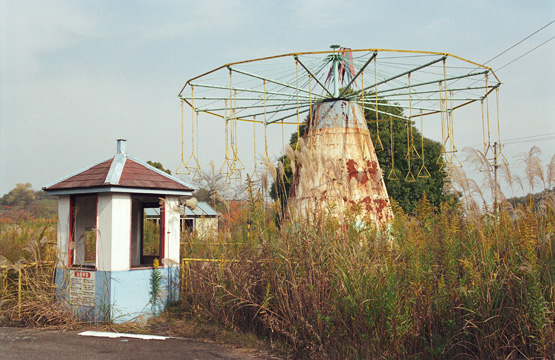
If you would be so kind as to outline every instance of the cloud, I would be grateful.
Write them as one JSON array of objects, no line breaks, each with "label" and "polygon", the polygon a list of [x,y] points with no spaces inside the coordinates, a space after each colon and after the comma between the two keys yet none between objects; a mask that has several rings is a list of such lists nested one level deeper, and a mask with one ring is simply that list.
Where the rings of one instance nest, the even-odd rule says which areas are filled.
[{"label": "cloud", "polygon": [[24,76],[35,73],[41,70],[40,54],[48,51],[52,51],[78,43],[83,36],[90,36],[94,32],[96,21],[76,7],[73,1],[47,1],[42,2],[22,0],[2,2],[2,10],[1,29],[2,37],[1,44],[3,74],[4,79],[14,76]]},{"label": "cloud", "polygon": [[151,16],[140,16],[149,22],[141,25],[141,37],[146,41],[156,41],[174,38],[191,38],[202,39],[218,37],[222,38],[256,20],[251,12],[251,8],[242,1],[230,1],[206,0],[191,2],[157,2],[155,9],[148,5],[142,7],[141,12],[153,10],[150,14],[141,14]]}]

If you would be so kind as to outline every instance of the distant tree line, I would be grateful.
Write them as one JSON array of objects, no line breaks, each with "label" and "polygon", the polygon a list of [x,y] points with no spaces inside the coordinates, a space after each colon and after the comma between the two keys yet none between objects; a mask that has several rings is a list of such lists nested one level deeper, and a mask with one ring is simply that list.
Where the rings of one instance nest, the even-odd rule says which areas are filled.
[{"label": "distant tree line", "polygon": [[555,197],[555,187],[550,190],[538,192],[539,193],[530,194],[524,195],[526,196],[508,198],[507,201],[514,207],[522,206],[535,205],[539,204],[541,201],[546,200],[548,196]]},{"label": "distant tree line", "polygon": [[55,197],[49,196],[43,190],[33,191],[31,183],[18,183],[14,189],[0,197],[0,219],[20,220],[44,218],[48,219],[57,217],[57,202]]}]

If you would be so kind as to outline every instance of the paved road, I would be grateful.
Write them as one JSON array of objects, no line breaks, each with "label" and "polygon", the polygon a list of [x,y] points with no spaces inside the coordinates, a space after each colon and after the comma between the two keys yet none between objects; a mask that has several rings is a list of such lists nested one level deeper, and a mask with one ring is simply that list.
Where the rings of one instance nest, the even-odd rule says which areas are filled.
[{"label": "paved road", "polygon": [[83,359],[122,360],[129,359],[138,360],[169,359],[211,360],[218,359],[257,360],[265,358],[260,356],[216,344],[184,339],[170,338],[163,340],[147,340],[121,337],[117,338],[111,338],[84,336],[77,335],[83,331],[70,331],[66,332],[20,328],[0,327],[0,359],[5,360],[11,359],[18,360],[39,359],[44,360]]}]

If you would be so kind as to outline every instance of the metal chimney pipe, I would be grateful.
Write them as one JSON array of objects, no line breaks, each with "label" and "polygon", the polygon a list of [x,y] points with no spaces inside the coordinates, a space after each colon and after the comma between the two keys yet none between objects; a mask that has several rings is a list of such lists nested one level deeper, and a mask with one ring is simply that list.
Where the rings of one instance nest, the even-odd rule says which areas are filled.
[{"label": "metal chimney pipe", "polygon": [[126,139],[117,139],[117,153],[126,153]]}]

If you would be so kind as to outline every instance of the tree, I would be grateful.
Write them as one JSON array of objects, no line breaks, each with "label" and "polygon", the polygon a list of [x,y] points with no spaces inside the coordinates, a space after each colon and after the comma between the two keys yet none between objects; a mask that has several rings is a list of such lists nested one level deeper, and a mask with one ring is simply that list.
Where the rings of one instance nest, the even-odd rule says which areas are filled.
[{"label": "tree", "polygon": [[169,169],[165,169],[163,165],[159,162],[147,161],[147,164],[155,168],[167,173],[167,174],[171,175],[171,171]]},{"label": "tree", "polygon": [[[403,109],[393,104],[379,105],[379,129],[376,125],[376,113],[371,106],[366,105],[365,116],[380,165],[382,169],[386,187],[390,198],[394,200],[407,212],[412,211],[425,193],[429,201],[436,204],[445,200],[446,196],[443,191],[446,175],[440,164],[442,143],[423,137],[412,121],[407,125],[407,121],[394,117],[392,121],[382,113],[403,117]],[[292,180],[291,164],[289,158],[284,155],[278,159],[278,168],[281,161],[285,174],[272,184],[270,195],[274,200],[280,199],[282,206],[286,204]],[[295,131],[291,136],[289,144],[295,150],[299,136]],[[304,135],[305,125],[301,125],[300,130],[300,137]],[[392,160],[391,133],[393,129],[393,162]],[[409,141],[414,145],[409,152]],[[422,157],[422,142],[424,149],[424,161]],[[407,153],[411,156],[409,173],[409,161]]]},{"label": "tree", "polygon": [[[421,132],[414,126],[414,122],[394,118],[389,122],[389,116],[380,113],[378,127],[376,125],[376,112],[372,109],[365,109],[365,116],[380,165],[384,175],[385,184],[390,198],[394,200],[407,212],[413,211],[425,192],[428,201],[437,204],[447,199],[443,190],[446,179],[446,173],[442,169],[442,143],[423,137]],[[398,116],[404,116],[401,108],[394,105],[380,105],[378,111]],[[392,158],[391,133],[393,129],[393,161]],[[424,157],[422,157],[422,146],[424,150]]]},{"label": "tree", "polygon": [[226,206],[225,200],[222,194],[225,194],[229,188],[225,181],[225,176],[221,174],[216,174],[213,167],[213,163],[211,161],[212,172],[202,172],[200,180],[189,180],[198,187],[192,195],[200,202],[207,202],[212,207],[217,210],[225,210]]},{"label": "tree", "polygon": [[55,198],[51,196],[47,196],[45,192],[41,190],[33,192],[31,183],[19,183],[11,191],[0,198],[0,218],[9,219],[18,221],[29,218],[54,218],[57,214],[57,202]]},{"label": "tree", "polygon": [[[280,162],[284,169],[279,171],[277,178],[272,184],[269,195],[275,201],[279,199],[281,205],[281,209],[285,209],[287,204],[287,200],[293,177],[293,172],[291,166],[291,161],[289,157],[284,155],[277,160],[277,169],[280,169]],[[306,127],[307,117],[304,122],[304,124],[299,125],[299,133],[295,132],[290,136],[289,144],[292,149],[297,149],[298,138],[303,136]]]},{"label": "tree", "polygon": [[35,198],[35,194],[30,183],[18,183],[15,188],[8,193],[3,196],[1,202],[3,205],[14,206],[27,206],[33,202]]}]

